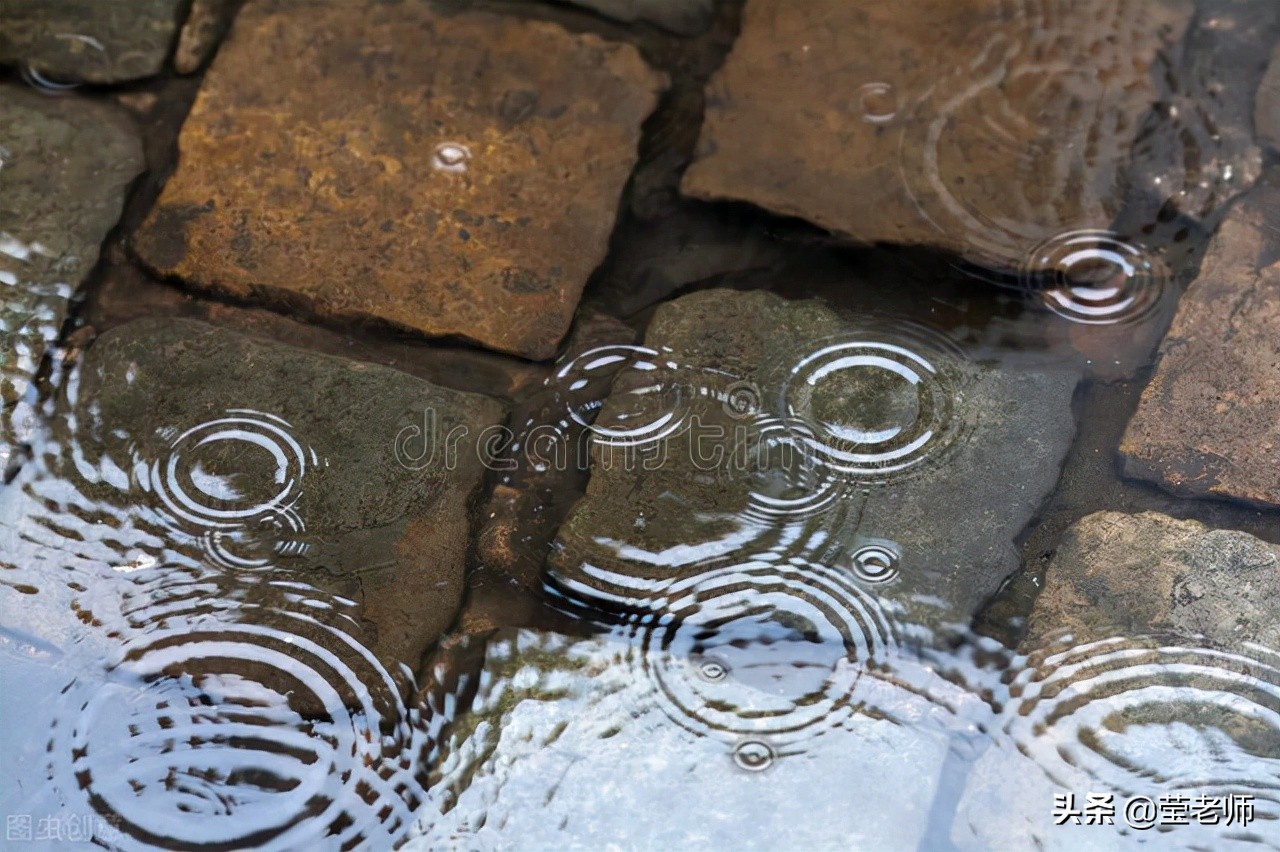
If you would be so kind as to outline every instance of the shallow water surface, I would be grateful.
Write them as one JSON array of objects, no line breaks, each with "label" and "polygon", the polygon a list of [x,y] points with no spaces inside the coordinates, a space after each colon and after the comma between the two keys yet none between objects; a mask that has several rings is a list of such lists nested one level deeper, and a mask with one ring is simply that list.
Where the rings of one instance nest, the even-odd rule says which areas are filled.
[{"label": "shallow water surface", "polygon": [[[1280,60],[1280,11],[1265,0],[924,0],[896,5],[771,0],[371,3],[358,14],[296,0],[146,4],[71,18],[0,2],[0,594],[0,799],[7,849],[1280,849],[1280,391],[1273,307],[1280,295]],[[243,82],[244,55],[296,35],[340,110],[272,71]],[[643,124],[584,82],[569,113],[560,49],[629,92],[662,82]],[[557,164],[564,115],[575,115],[601,156]],[[384,270],[426,250],[443,261],[401,287]],[[540,251],[578,255],[595,272],[577,282],[566,258],[548,272],[528,258]],[[451,37],[458,27],[421,82],[418,41]],[[553,172],[576,198],[526,198]],[[307,275],[273,279],[292,257]],[[172,201],[204,186],[204,206]],[[364,98],[373,116],[339,114]]]}]

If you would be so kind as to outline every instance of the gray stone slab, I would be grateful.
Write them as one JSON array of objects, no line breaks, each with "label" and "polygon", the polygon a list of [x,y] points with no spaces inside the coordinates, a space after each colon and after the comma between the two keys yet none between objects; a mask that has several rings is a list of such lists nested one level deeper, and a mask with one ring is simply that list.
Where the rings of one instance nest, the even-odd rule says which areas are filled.
[{"label": "gray stone slab", "polygon": [[[942,337],[897,320],[844,320],[817,301],[791,302],[763,292],[708,290],[667,303],[656,312],[645,341],[653,369],[622,369],[595,425],[592,477],[586,493],[562,528],[548,568],[552,584],[589,605],[630,611],[667,611],[676,599],[729,571],[793,574],[800,585],[833,572],[883,609],[930,626],[966,621],[1021,561],[1012,543],[1054,484],[1075,429],[1069,405],[1078,374],[1017,363],[973,361]],[[613,436],[625,428],[650,436],[628,447]]]},{"label": "gray stone slab", "polygon": [[[144,157],[135,126],[123,111],[111,104],[74,97],[51,98],[14,86],[0,86],[0,401],[6,410],[24,396],[48,344],[55,339],[66,316],[68,300],[94,267],[104,238],[120,217],[128,186],[144,169]],[[0,445],[11,439],[9,418],[0,417]]]},{"label": "gray stone slab", "polygon": [[179,26],[185,0],[0,0],[0,61],[21,64],[60,81],[83,81],[95,83],[116,83],[157,75],[163,68]]},{"label": "gray stone slab", "polygon": [[[482,478],[483,464],[474,447],[484,429],[501,421],[504,407],[488,397],[441,388],[390,368],[308,352],[187,320],[142,320],[111,330],[86,350],[64,410],[8,495],[2,548],[17,567],[9,579],[50,595],[67,582],[82,586],[79,608],[116,608],[127,583],[150,579],[163,599],[167,571],[179,589],[184,574],[227,587],[209,598],[253,611],[278,610],[287,621],[301,611],[268,580],[299,583],[355,602],[362,639],[387,664],[417,665],[424,651],[453,621],[461,602],[470,525],[468,506]],[[453,455],[446,459],[444,443],[452,432]]]}]

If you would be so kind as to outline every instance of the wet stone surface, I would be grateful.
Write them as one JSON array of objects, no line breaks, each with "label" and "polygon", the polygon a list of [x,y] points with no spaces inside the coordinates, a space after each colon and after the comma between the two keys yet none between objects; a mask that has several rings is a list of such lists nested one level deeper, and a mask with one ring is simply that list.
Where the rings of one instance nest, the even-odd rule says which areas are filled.
[{"label": "wet stone surface", "polygon": [[1280,271],[1276,238],[1280,193],[1271,177],[1231,210],[1211,242],[1199,274],[1183,296],[1174,322],[1161,346],[1159,364],[1126,431],[1121,449],[1126,475],[1150,480],[1181,495],[1232,498],[1270,506],[1280,506],[1280,341]]},{"label": "wet stone surface", "polygon": [[[744,200],[783,215],[800,217],[859,242],[934,246],[986,264],[1017,269],[1043,241],[1077,230],[1108,228],[1123,205],[1129,157],[1155,103],[1172,98],[1164,54],[1178,44],[1191,18],[1191,3],[1160,0],[1043,0],[1010,6],[977,0],[882,4],[756,0],[746,5],[741,34],[724,66],[708,87],[707,113],[698,152],[682,183],[684,192],[696,198]],[[1213,128],[1202,115],[1172,116],[1171,144],[1136,151],[1159,159],[1141,168],[1164,179],[1158,191],[1185,209],[1199,207],[1178,194],[1191,187],[1220,201],[1219,176],[1176,172],[1175,165],[1206,160],[1200,149]]]},{"label": "wet stone surface", "polygon": [[714,11],[715,0],[565,0],[571,3],[590,9],[603,15],[627,23],[641,21],[655,24],[677,34],[694,35],[706,29]]},{"label": "wet stone surface", "polygon": [[[223,589],[231,607],[274,612],[260,600],[290,588],[312,588],[347,600],[363,641],[388,665],[417,666],[423,652],[453,620],[461,602],[470,502],[482,476],[481,460],[466,442],[503,417],[502,405],[486,397],[446,390],[389,368],[305,352],[186,320],[143,320],[108,332],[86,351],[70,391],[65,418],[6,494],[5,551],[14,571],[6,578],[57,594],[58,586],[92,590],[72,607],[111,609],[121,583],[152,580],[152,605],[186,574]],[[428,422],[442,435],[465,429],[449,465],[440,451],[436,466],[408,465],[398,451],[398,439]]]},{"label": "wet stone surface", "polygon": [[[673,613],[705,595],[736,594],[755,585],[802,599],[834,584],[849,606],[868,608],[932,627],[966,621],[1020,562],[1012,543],[1052,486],[1074,431],[1069,402],[1079,374],[1012,362],[973,361],[940,333],[900,320],[845,321],[817,301],[789,302],[772,294],[709,289],[659,307],[634,363],[619,371],[607,402],[593,425],[592,474],[586,494],[562,528],[548,567],[551,582],[564,594],[597,609]],[[866,627],[855,620],[846,626],[858,634]]]},{"label": "wet stone surface", "polygon": [[277,0],[247,5],[212,66],[180,139],[180,166],[133,244],[148,265],[194,286],[304,308],[319,315],[380,320],[433,336],[460,336],[498,350],[541,360],[551,356],[567,330],[586,278],[603,258],[624,183],[635,162],[640,124],[654,107],[663,82],[633,48],[546,24],[473,11],[447,16],[418,3],[318,3]]},{"label": "wet stone surface", "polygon": [[[1041,830],[1041,804],[1063,789],[1110,792],[1118,803],[1140,795],[1156,801],[1172,792],[1211,802],[1233,790],[1249,790],[1259,822],[1224,833],[1225,815],[1212,824],[1194,820],[1178,827],[1177,848],[1234,844],[1241,848],[1270,847],[1280,810],[1280,715],[1280,660],[1274,587],[1280,574],[1280,548],[1243,532],[1220,530],[1158,513],[1101,512],[1086,516],[1069,529],[1053,557],[1022,644],[1023,652],[1004,679],[1007,706],[991,743],[975,755],[957,811],[953,840],[989,848],[1076,848],[1068,838]],[[1126,830],[1118,808],[1115,828],[1090,833],[1111,848],[1129,848],[1135,832]]]},{"label": "wet stone surface", "polygon": [[127,187],[144,169],[142,149],[135,127],[124,112],[107,104],[71,97],[53,99],[13,86],[0,86],[0,408],[0,447],[15,438],[8,412],[26,393],[47,346],[55,340],[67,315],[68,301],[95,265],[102,241],[120,217]]},{"label": "wet stone surface", "polygon": [[178,29],[185,0],[3,0],[0,4],[0,61],[24,65],[57,81],[83,81],[95,83],[116,83],[156,75],[162,70]]},{"label": "wet stone surface", "polygon": [[1086,517],[1069,529],[1047,570],[1045,586],[1030,617],[1024,647],[1042,647],[1066,633],[1079,645],[1117,635],[1199,637],[1221,648],[1242,648],[1247,642],[1280,648],[1280,606],[1274,592],[1280,577],[1280,548],[1242,532],[1211,529],[1194,520],[1180,520],[1154,512],[1133,515],[1105,511]]},{"label": "wet stone surface", "polygon": [[174,68],[180,74],[192,74],[201,68],[211,57],[230,26],[233,13],[241,4],[243,0],[194,0],[180,34],[174,57]]}]

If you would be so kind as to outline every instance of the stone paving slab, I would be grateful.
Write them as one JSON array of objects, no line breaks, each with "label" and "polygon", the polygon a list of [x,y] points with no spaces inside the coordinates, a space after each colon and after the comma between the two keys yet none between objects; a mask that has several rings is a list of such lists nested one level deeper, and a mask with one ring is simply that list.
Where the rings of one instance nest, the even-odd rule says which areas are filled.
[{"label": "stone paving slab", "polygon": [[1063,634],[1071,634],[1076,645],[1120,635],[1173,635],[1205,638],[1223,647],[1236,647],[1254,641],[1275,648],[1278,639],[1275,588],[1280,578],[1280,548],[1243,532],[1212,529],[1195,520],[1179,520],[1153,511],[1134,515],[1102,511],[1079,520],[1067,532],[1046,572],[1044,588],[1030,617],[1024,645],[1035,648]]},{"label": "stone paving slab", "polygon": [[1144,117],[1162,96],[1156,59],[1180,40],[1191,18],[1192,4],[1178,0],[1095,0],[1007,5],[983,0],[921,0],[909,3],[852,3],[845,0],[753,0],[746,4],[741,34],[726,62],[708,87],[706,118],[696,157],[683,179],[683,192],[698,199],[747,201],[782,215],[799,217],[860,242],[935,246],[999,266],[1019,267],[1038,243],[1071,229],[1108,227],[1122,203],[1123,169]]},{"label": "stone paving slab", "polygon": [[157,271],[198,287],[303,308],[328,316],[377,319],[433,336],[459,336],[497,350],[537,359],[550,357],[566,332],[586,279],[604,257],[623,187],[637,158],[640,124],[653,109],[663,82],[632,47],[547,24],[474,11],[447,16],[419,3],[266,1],[247,5],[221,49],[180,137],[180,165],[134,243],[142,259]]},{"label": "stone paving slab", "polygon": [[[127,188],[145,167],[137,130],[125,112],[111,105],[76,97],[50,98],[16,86],[0,86],[0,402],[6,409],[25,395],[46,348],[56,337],[65,318],[69,299],[95,266],[103,240],[120,217]],[[7,413],[0,417],[0,446],[11,438]]]},{"label": "stone paving slab", "polygon": [[[109,505],[142,503],[185,537],[219,545],[204,555],[233,572],[262,560],[307,582],[359,600],[378,640],[372,645],[382,658],[416,666],[426,648],[449,626],[461,605],[465,554],[470,533],[468,507],[484,471],[471,447],[481,430],[502,420],[503,406],[491,398],[441,388],[393,369],[304,351],[187,320],[141,320],[108,332],[85,351],[75,410],[76,471],[103,471],[80,486],[86,497]],[[457,428],[467,433],[451,466],[439,453],[433,466],[406,466],[396,453],[399,435],[433,417],[441,436]],[[109,473],[128,470],[145,481],[125,483]]]},{"label": "stone paving slab", "polygon": [[234,11],[240,0],[193,0],[189,13],[181,31],[174,55],[174,68],[180,74],[192,74],[201,68],[213,54],[221,40],[229,29]]},{"label": "stone paving slab", "polygon": [[1126,475],[1148,480],[1183,496],[1232,498],[1269,506],[1280,506],[1280,314],[1280,266],[1276,234],[1280,224],[1280,188],[1273,177],[1250,193],[1229,213],[1212,240],[1197,278],[1182,297],[1177,314],[1160,350],[1160,362],[1125,433],[1120,450]]},{"label": "stone paving slab", "polygon": [[0,61],[25,65],[54,79],[100,83],[118,83],[160,74],[179,27],[185,0],[3,0],[0,4]]},{"label": "stone paving slab", "polygon": [[[769,293],[705,290],[662,305],[644,338],[656,369],[621,370],[595,425],[606,429],[663,422],[662,411],[680,411],[684,426],[628,455],[606,439],[592,444],[592,480],[559,534],[548,568],[551,582],[570,596],[607,610],[661,608],[676,588],[691,589],[703,577],[752,562],[800,565],[798,576],[831,568],[857,582],[857,554],[887,550],[896,564],[880,584],[874,576],[865,588],[892,607],[909,607],[912,621],[933,626],[966,621],[1021,563],[1013,542],[1053,486],[1075,430],[1070,405],[1079,373],[1029,365],[972,361],[946,347],[918,350],[897,322],[851,324],[817,301],[790,302]],[[812,409],[802,409],[787,441],[804,442],[810,428],[817,437],[816,468],[776,448],[761,455],[759,447],[779,438],[780,395],[803,394],[803,381],[784,378],[795,368],[814,379]],[[925,449],[918,467],[894,470],[893,454],[918,442]],[[844,444],[831,438],[849,426],[862,430],[866,440]],[[884,471],[860,469],[862,455],[884,459]],[[760,409],[743,413],[725,406],[740,396]],[[917,356],[931,363],[936,373],[921,368]]]}]

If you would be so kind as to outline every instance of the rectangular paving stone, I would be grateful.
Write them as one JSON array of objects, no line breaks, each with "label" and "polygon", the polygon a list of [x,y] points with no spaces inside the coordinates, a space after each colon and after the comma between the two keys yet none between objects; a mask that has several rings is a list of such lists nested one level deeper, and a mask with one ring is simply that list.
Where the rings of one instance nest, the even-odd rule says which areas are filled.
[{"label": "rectangular paving stone", "polygon": [[1232,498],[1269,506],[1280,506],[1280,239],[1280,186],[1272,174],[1228,214],[1212,240],[1197,277],[1182,297],[1174,322],[1161,346],[1159,364],[1127,429],[1120,449],[1126,475],[1148,480],[1184,496]]},{"label": "rectangular paving stone", "polygon": [[0,0],[0,61],[24,65],[60,81],[68,80],[98,83],[116,83],[156,75],[162,71],[186,6],[185,0]]},{"label": "rectangular paving stone", "polygon": [[153,269],[203,289],[308,308],[324,316],[374,318],[433,336],[459,336],[497,350],[538,359],[551,356],[569,325],[583,285],[605,254],[621,191],[636,160],[641,121],[653,110],[663,77],[647,67],[634,48],[545,23],[470,11],[446,16],[424,3],[266,1],[248,4],[220,49],[180,138],[180,165],[135,240],[136,251]]},{"label": "rectangular paving stone", "polygon": [[683,192],[698,199],[747,201],[782,215],[799,217],[860,242],[935,246],[996,265],[1017,267],[1037,244],[1070,229],[1108,227],[1121,203],[1121,177],[1144,117],[1160,98],[1157,58],[1181,39],[1191,17],[1192,4],[1179,0],[1041,0],[1013,5],[983,0],[917,0],[895,3],[836,0],[751,0],[745,6],[742,31],[729,57],[708,86],[706,117],[695,159],[683,177]]}]

